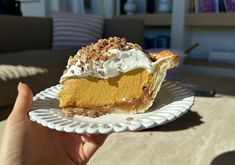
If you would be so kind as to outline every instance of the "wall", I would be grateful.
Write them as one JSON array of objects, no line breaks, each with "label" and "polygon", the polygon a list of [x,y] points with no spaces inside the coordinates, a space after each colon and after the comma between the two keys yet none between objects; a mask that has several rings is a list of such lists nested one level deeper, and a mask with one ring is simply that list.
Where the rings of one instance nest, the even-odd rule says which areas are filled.
[{"label": "wall", "polygon": [[24,17],[25,16],[32,16],[45,17],[46,15],[46,3],[45,1],[47,0],[40,0],[33,2],[34,1],[28,2],[21,2],[21,9]]},{"label": "wall", "polygon": [[25,16],[29,16],[46,17],[51,16],[51,13],[54,11],[66,11],[67,9],[67,1],[65,0],[34,0],[36,1],[22,2],[21,3],[21,9],[24,17]]},{"label": "wall", "polygon": [[209,55],[209,52],[214,50],[221,51],[235,52],[235,45],[234,47],[235,39],[235,31],[234,27],[191,27],[185,26],[185,16],[188,12],[188,5],[189,0],[173,0],[173,7],[171,33],[171,45],[173,48],[186,49],[194,44],[198,42],[199,46],[190,53],[190,57],[196,59],[203,59],[207,60]]},{"label": "wall", "polygon": [[197,27],[190,27],[189,30],[189,41],[187,46],[192,45],[197,42],[200,44],[199,47],[194,50],[190,55],[190,57],[200,59],[208,59],[209,52],[213,50],[222,51],[231,51],[235,52],[235,29],[230,27],[205,27],[201,28]]}]

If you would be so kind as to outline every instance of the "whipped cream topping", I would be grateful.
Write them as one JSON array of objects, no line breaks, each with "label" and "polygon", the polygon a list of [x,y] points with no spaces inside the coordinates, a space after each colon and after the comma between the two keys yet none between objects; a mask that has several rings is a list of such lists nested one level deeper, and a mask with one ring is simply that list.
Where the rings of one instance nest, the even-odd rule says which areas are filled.
[{"label": "whipped cream topping", "polygon": [[[82,58],[78,59],[72,66],[71,64],[72,56],[68,61],[68,63],[66,67],[67,69],[66,73],[63,74],[60,81],[62,81],[68,78],[75,77],[95,76],[96,77],[105,79],[117,76],[121,73],[125,73],[132,70],[139,68],[143,68],[147,70],[150,74],[151,73],[153,72],[156,64],[165,59],[170,57],[172,56],[168,56],[164,58],[160,58],[160,59],[154,62],[152,62],[146,53],[141,50],[133,48],[128,50],[111,49],[107,52],[108,60],[102,62],[100,61],[91,61],[88,63],[84,63],[83,59]],[[79,51],[76,55],[80,56]]]}]

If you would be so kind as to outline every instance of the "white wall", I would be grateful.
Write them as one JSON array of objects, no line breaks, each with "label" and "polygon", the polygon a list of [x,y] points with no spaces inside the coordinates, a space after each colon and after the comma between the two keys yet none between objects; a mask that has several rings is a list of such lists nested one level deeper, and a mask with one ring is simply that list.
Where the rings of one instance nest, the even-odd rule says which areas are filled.
[{"label": "white wall", "polygon": [[221,51],[231,51],[235,52],[235,28],[233,27],[209,27],[205,27],[201,28],[197,27],[191,28],[190,26],[189,31],[189,41],[187,46],[192,45],[197,42],[199,43],[199,47],[194,50],[190,55],[190,57],[203,59],[207,59],[210,51],[214,50]]},{"label": "white wall", "polygon": [[32,16],[45,17],[50,16],[53,11],[66,11],[67,9],[67,1],[65,0],[36,0],[38,1],[22,2],[21,3],[21,9],[24,17],[25,16]]},{"label": "white wall", "polygon": [[45,17],[46,15],[46,7],[45,3],[46,3],[45,1],[47,0],[40,0],[33,2],[34,1],[28,2],[21,2],[21,9],[24,17],[25,16],[32,16]]},{"label": "white wall", "polygon": [[154,27],[146,27],[144,32],[146,37],[156,37],[160,35],[164,35],[168,36],[172,35],[169,33],[171,32],[171,28],[169,27],[156,27],[158,28]]},{"label": "white wall", "polygon": [[185,45],[188,39],[187,35],[188,35],[187,29],[185,26],[185,14],[187,10],[188,6],[188,1],[186,0],[180,0],[178,1],[174,0],[172,5],[173,9],[172,7],[171,27],[171,47],[174,48],[181,49],[185,49]]}]

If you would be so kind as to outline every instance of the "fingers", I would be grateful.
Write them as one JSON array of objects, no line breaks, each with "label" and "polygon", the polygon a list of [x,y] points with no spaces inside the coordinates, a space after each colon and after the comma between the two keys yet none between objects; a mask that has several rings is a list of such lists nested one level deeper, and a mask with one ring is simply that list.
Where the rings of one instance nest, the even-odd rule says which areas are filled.
[{"label": "fingers", "polygon": [[91,142],[96,145],[99,146],[101,146],[104,142],[108,136],[108,134],[102,134],[96,135],[88,134],[84,134],[86,135],[82,135],[82,139],[86,140],[87,141]]},{"label": "fingers", "polygon": [[82,135],[81,138],[84,145],[83,146],[84,153],[87,159],[89,160],[92,156],[104,142],[108,136],[109,135],[92,135],[86,134],[88,135]]},{"label": "fingers", "polygon": [[14,107],[12,113],[9,115],[14,119],[27,119],[28,117],[28,112],[29,112],[31,108],[33,95],[31,90],[26,84],[20,83],[19,82],[18,89],[18,95],[16,99]]}]

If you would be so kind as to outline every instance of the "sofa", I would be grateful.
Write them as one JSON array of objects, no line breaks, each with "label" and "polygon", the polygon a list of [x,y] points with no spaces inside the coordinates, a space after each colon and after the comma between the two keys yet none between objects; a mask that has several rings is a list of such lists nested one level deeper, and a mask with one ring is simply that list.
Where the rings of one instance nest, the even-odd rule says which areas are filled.
[{"label": "sofa", "polygon": [[[8,106],[14,103],[17,92],[16,88],[19,82],[23,82],[29,85],[35,94],[40,91],[51,86],[58,84],[61,75],[67,63],[69,56],[73,55],[77,52],[79,48],[54,50],[52,48],[53,27],[51,18],[28,17],[12,16],[0,16],[0,24],[1,22],[0,31],[0,107]],[[129,41],[138,43],[143,46],[144,36],[144,28],[143,21],[134,19],[117,19],[108,19],[104,21],[103,39],[112,36],[126,37]]]}]

